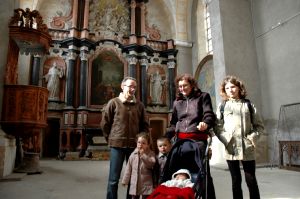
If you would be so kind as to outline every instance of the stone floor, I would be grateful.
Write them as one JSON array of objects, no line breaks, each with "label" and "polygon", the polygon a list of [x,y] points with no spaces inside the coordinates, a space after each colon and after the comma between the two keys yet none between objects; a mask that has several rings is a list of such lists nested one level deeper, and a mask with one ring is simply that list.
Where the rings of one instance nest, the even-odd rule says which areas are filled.
[{"label": "stone floor", "polygon": [[[108,173],[109,169],[109,161],[94,161],[90,160],[82,161],[44,160],[40,160],[41,174],[28,175],[23,173],[15,173],[0,180],[0,199],[63,199],[67,198],[74,199],[105,199]],[[260,189],[262,199],[300,199],[300,172],[284,170],[276,168],[257,167],[257,177]],[[229,173],[225,165],[213,165],[211,171],[213,176],[217,199],[228,199],[232,198],[231,193],[231,181]],[[119,186],[119,199],[125,198],[125,187]],[[249,199],[247,188],[243,180],[244,199]]]}]

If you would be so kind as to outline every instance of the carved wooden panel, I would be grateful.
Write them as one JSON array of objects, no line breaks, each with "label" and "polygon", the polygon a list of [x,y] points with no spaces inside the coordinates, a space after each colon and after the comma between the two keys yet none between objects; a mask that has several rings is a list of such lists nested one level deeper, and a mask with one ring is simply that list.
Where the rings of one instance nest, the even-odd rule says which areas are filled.
[{"label": "carved wooden panel", "polygon": [[30,131],[25,131],[29,129],[39,128],[43,128],[47,126],[47,113],[48,95],[48,91],[46,88],[28,85],[4,85],[3,107],[2,116],[2,120],[1,122],[4,129],[9,133],[15,135],[19,135],[26,132],[32,132]]}]

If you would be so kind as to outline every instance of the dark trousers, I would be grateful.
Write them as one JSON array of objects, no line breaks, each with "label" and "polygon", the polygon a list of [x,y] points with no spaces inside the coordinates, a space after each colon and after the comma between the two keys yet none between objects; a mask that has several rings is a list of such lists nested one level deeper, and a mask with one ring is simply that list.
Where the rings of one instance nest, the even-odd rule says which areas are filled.
[{"label": "dark trousers", "polygon": [[[212,177],[210,171],[209,159],[207,156],[206,162],[204,166],[206,167],[206,186],[207,186],[204,191],[202,198],[203,199],[216,199],[214,186]],[[197,141],[198,144],[200,149],[201,155],[202,158],[206,158],[205,156],[205,152],[207,148],[207,141]],[[207,193],[206,191],[207,189]]]},{"label": "dark trousers", "polygon": [[[244,169],[246,183],[248,187],[250,196],[250,199],[260,199],[259,189],[258,186],[255,174],[255,169],[256,167],[255,160],[250,160],[252,161],[241,161],[243,166],[243,171]],[[232,180],[233,199],[243,199],[242,186],[242,178],[240,168],[240,161],[238,160],[227,160],[227,162],[231,176]]]}]

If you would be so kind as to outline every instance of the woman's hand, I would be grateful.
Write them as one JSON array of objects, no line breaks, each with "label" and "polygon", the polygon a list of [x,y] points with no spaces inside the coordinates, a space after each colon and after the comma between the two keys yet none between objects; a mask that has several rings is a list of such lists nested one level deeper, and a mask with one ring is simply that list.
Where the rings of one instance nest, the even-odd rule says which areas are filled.
[{"label": "woman's hand", "polygon": [[203,131],[207,130],[208,126],[205,122],[200,122],[198,126],[197,127],[199,131]]}]

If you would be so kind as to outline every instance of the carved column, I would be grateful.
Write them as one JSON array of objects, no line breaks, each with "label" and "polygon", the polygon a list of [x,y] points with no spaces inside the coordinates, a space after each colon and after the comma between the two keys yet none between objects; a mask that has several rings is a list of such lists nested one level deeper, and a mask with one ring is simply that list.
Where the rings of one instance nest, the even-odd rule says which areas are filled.
[{"label": "carved column", "polygon": [[41,56],[39,55],[34,55],[33,58],[32,70],[31,74],[30,85],[34,85],[38,86],[39,82],[39,76],[40,68],[40,64]]},{"label": "carved column", "polygon": [[128,75],[131,77],[137,78],[136,70],[136,66],[138,59],[137,61],[136,55],[130,55],[129,59],[128,57],[129,66],[129,70],[128,74],[129,73]]},{"label": "carved column", "polygon": [[131,31],[129,43],[136,43],[136,27],[135,22],[136,24],[135,16],[136,2],[135,0],[131,0],[131,5],[130,3],[131,11]]},{"label": "carved column", "polygon": [[71,51],[70,51],[68,55],[68,59],[67,76],[66,86],[67,86],[66,106],[70,108],[71,107],[73,107],[74,91],[74,69],[76,61],[76,56],[77,56],[75,52]]},{"label": "carved column", "polygon": [[88,29],[89,13],[89,0],[85,0],[85,3],[84,16],[83,29],[81,33],[81,38],[88,38],[88,32],[89,34]]},{"label": "carved column", "polygon": [[135,34],[135,14],[136,2],[135,0],[131,0],[131,5],[130,3],[131,11],[131,33],[132,35]]},{"label": "carved column", "polygon": [[87,51],[87,47],[82,47],[81,49],[80,58],[81,62],[80,63],[80,81],[79,104],[80,107],[86,107],[86,90],[87,72],[87,62],[88,56]]},{"label": "carved column", "polygon": [[70,36],[72,37],[76,37],[77,35],[77,27],[78,11],[78,0],[73,0],[72,16],[72,24],[70,32]]},{"label": "carved column", "polygon": [[175,62],[173,54],[172,56],[170,56],[169,55],[167,64],[168,68],[168,75],[169,91],[169,109],[172,109],[173,107],[173,102],[175,99],[175,94],[176,90],[174,82],[175,78],[175,67],[176,63]]},{"label": "carved column", "polygon": [[141,95],[142,101],[145,106],[147,106],[147,86],[148,88],[147,83],[147,69],[148,61],[146,56],[141,59],[140,58],[141,70]]},{"label": "carved column", "polygon": [[140,8],[141,10],[141,36],[145,36],[145,11],[146,7],[144,2],[141,2]]}]

